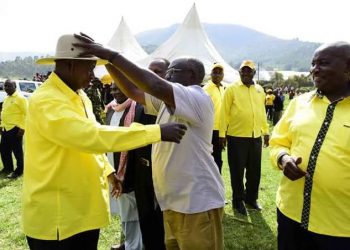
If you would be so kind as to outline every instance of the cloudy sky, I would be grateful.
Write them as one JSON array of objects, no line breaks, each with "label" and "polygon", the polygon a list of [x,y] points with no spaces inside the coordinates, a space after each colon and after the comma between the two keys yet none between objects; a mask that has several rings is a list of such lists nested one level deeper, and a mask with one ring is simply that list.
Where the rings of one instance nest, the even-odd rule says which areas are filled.
[{"label": "cloudy sky", "polygon": [[210,23],[221,23],[238,24],[281,38],[287,39],[298,38],[303,41],[328,42],[341,40],[350,42],[349,22],[349,13],[350,1],[343,0],[252,0],[248,1],[224,0],[98,0],[0,0],[0,52],[37,51],[54,51],[58,37],[63,34],[83,31],[102,43],[107,43],[113,34],[123,16],[133,33],[168,26],[175,23],[181,23],[192,6],[195,2],[201,22]]}]

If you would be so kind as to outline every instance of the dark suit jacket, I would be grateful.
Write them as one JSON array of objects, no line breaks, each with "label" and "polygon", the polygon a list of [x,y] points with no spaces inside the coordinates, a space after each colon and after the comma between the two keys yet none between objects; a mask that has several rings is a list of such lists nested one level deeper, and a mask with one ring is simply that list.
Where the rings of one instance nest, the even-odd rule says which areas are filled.
[{"label": "dark suit jacket", "polygon": [[[128,157],[125,175],[123,185],[123,193],[134,192],[135,184],[140,185],[153,185],[152,178],[151,153],[151,145],[128,151]],[[144,113],[144,109],[141,104],[137,104],[135,108],[135,116],[134,121],[145,125],[155,123],[156,117]],[[109,109],[106,115],[106,124],[110,125],[111,119],[115,110]],[[115,165],[114,167],[117,171],[120,157],[120,152],[114,152],[114,161]],[[120,120],[119,126],[123,126],[126,114],[129,110],[129,108],[124,111],[124,112]],[[145,160],[151,164],[148,166],[144,166]]]}]

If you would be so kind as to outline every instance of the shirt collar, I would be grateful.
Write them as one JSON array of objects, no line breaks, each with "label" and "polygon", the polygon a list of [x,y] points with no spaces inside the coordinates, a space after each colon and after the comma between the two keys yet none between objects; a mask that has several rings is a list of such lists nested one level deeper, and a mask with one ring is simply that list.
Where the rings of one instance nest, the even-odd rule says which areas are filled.
[{"label": "shirt collar", "polygon": [[14,90],[16,91],[11,95],[8,96],[10,97],[17,97],[19,94],[18,90]]},{"label": "shirt collar", "polygon": [[[320,99],[324,99],[328,101],[329,102],[330,102],[327,97],[323,94],[321,90],[317,89],[315,90],[314,90],[312,94],[310,96],[309,101],[311,101],[316,98]],[[340,101],[346,98],[342,97],[337,100],[335,101]]]},{"label": "shirt collar", "polygon": [[49,77],[48,80],[52,82],[67,96],[71,99],[73,100],[79,98],[80,98],[81,92],[83,90],[77,90],[77,92],[73,91],[72,89],[68,87],[68,85],[62,81],[58,75],[54,72],[52,72]]},{"label": "shirt collar", "polygon": [[[238,82],[238,85],[242,85],[246,86],[240,79]],[[253,81],[253,85],[252,83],[249,87],[251,86],[255,86],[255,84],[256,86],[255,81]]]},{"label": "shirt collar", "polygon": [[[216,87],[218,86],[211,80],[209,80],[208,84],[211,86]],[[224,86],[223,85],[222,82],[220,86],[219,85],[220,88]]]}]

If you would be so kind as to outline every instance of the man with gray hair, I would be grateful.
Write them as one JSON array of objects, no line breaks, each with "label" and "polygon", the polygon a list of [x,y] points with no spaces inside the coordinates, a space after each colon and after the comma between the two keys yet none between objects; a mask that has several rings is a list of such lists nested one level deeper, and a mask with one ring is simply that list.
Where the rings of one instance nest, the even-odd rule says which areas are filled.
[{"label": "man with gray hair", "polygon": [[152,149],[153,179],[156,196],[164,215],[165,241],[167,249],[180,249],[184,250],[203,249],[215,249],[220,250],[224,249],[222,221],[225,198],[222,178],[211,154],[211,141],[214,118],[214,110],[210,98],[201,87],[205,72],[203,63],[194,58],[180,58],[172,61],[166,75],[166,79],[161,78],[149,70],[141,68],[118,53],[105,48],[98,44],[85,35],[75,36],[85,43],[75,45],[86,50],[82,55],[92,54],[109,60],[110,64],[106,66],[112,77],[122,73],[131,81],[123,82],[124,86],[122,90],[125,94],[140,103],[144,104],[148,113],[157,115],[157,123],[161,124],[171,121],[180,121],[186,124],[188,130],[181,144],[174,146],[167,143],[160,143],[154,144]]},{"label": "man with gray hair", "polygon": [[42,64],[55,64],[55,69],[46,81],[30,98],[26,125],[25,152],[25,165],[22,201],[22,211],[23,227],[30,249],[60,249],[64,250],[83,249],[97,250],[98,241],[100,228],[106,226],[110,220],[109,209],[108,180],[113,184],[112,195],[118,196],[121,191],[119,182],[113,169],[106,158],[105,152],[125,151],[156,142],[160,140],[179,143],[185,132],[186,127],[178,123],[170,123],[159,125],[148,125],[132,124],[128,127],[114,127],[101,125],[96,120],[93,112],[91,103],[82,89],[88,85],[93,76],[93,70],[96,64],[103,64],[107,61],[88,55],[83,57],[78,55],[83,52],[71,44],[79,42],[73,35],[64,35],[57,41],[56,56],[37,60]]}]

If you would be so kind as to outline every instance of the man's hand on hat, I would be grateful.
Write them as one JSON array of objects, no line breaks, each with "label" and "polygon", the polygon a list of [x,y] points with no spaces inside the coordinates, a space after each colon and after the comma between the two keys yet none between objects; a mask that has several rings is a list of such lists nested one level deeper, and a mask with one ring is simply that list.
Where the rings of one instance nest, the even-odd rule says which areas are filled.
[{"label": "man's hand on hat", "polygon": [[74,43],[73,45],[80,48],[84,50],[85,51],[80,54],[80,56],[82,56],[94,55],[102,59],[109,60],[110,56],[115,52],[111,50],[104,47],[100,44],[95,42],[91,37],[81,32],[79,33],[81,34],[74,34],[74,37],[81,41],[81,43]]}]

